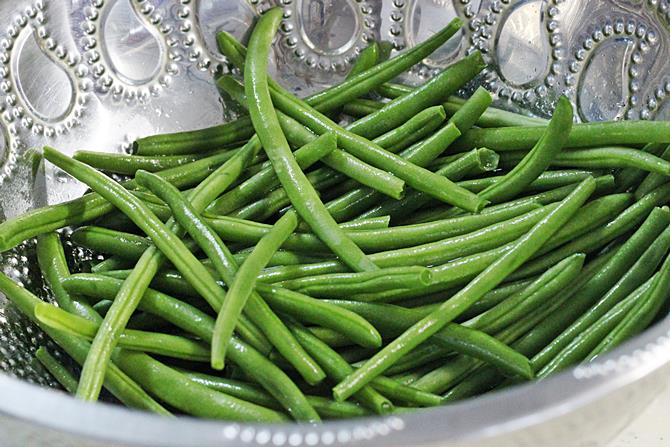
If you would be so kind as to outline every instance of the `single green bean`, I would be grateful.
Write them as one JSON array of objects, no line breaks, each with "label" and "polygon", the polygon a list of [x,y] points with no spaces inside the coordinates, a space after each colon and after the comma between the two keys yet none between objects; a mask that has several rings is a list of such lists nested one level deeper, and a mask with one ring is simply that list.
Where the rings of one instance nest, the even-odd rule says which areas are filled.
[{"label": "single green bean", "polygon": [[273,253],[277,251],[285,240],[297,226],[297,216],[292,211],[283,215],[275,224],[267,235],[260,240],[250,255],[239,268],[230,286],[216,320],[212,342],[212,353],[211,364],[214,369],[222,370],[224,366],[225,350],[233,333],[236,323],[256,284],[256,279],[260,272],[267,264]]},{"label": "single green bean", "polygon": [[485,189],[479,195],[491,202],[503,202],[514,198],[542,173],[546,170],[551,163],[559,154],[565,144],[571,129],[573,116],[571,103],[565,96],[561,96],[554,110],[553,116],[547,127],[546,131],[533,148],[515,167],[498,182]]},{"label": "single green bean", "polygon": [[100,316],[92,308],[89,303],[76,297],[71,296],[63,287],[61,283],[64,278],[68,277],[70,273],[65,256],[64,250],[58,233],[52,232],[38,236],[36,250],[39,267],[46,283],[52,292],[55,300],[60,307],[71,313],[75,314],[93,321],[100,321]]},{"label": "single green bean", "polygon": [[[635,149],[624,147],[600,147],[589,149],[577,149],[564,151],[557,155],[551,162],[551,166],[594,169],[629,168],[639,169],[665,176],[670,175],[670,162],[652,154]],[[501,152],[501,165],[506,168],[516,165],[525,155],[524,151],[516,152]]]},{"label": "single green bean", "polygon": [[320,199],[294,159],[273,108],[267,81],[267,58],[271,42],[281,19],[281,9],[273,9],[262,16],[254,29],[250,41],[249,55],[245,68],[245,88],[249,104],[249,112],[256,131],[283,187],[300,216],[307,222],[315,233],[349,266],[356,271],[373,270],[377,268],[365,255],[343,232],[328,213]]},{"label": "single green bean", "polygon": [[354,62],[345,79],[345,81],[373,67],[378,63],[381,62],[382,55],[381,54],[382,50],[378,42],[374,41],[359,53]]},{"label": "single green bean", "polygon": [[[97,169],[108,172],[133,176],[138,169],[155,172],[184,165],[198,160],[209,154],[191,154],[185,155],[151,156],[134,155],[115,153],[108,153],[93,151],[77,151],[73,154],[73,158]],[[231,158],[234,155],[235,151],[226,151]]]},{"label": "single green bean", "polygon": [[[638,186],[635,190],[635,197],[638,199],[642,198],[645,195],[668,181],[667,176],[656,172],[650,172]],[[660,158],[666,161],[670,160],[670,146],[667,146],[662,154],[658,154]]]},{"label": "single green bean", "polygon": [[35,353],[35,356],[40,363],[58,382],[68,393],[73,394],[75,393],[78,385],[78,381],[66,367],[57,359],[49,353],[49,352],[45,347],[41,346]]},{"label": "single green bean", "polygon": [[415,266],[376,270],[372,272],[352,273],[339,273],[307,277],[281,283],[282,287],[317,297],[332,297],[343,296],[374,291],[425,286],[431,284],[431,274],[428,268]]},{"label": "single green bean", "polygon": [[[670,143],[670,121],[608,121],[604,122],[578,123],[573,126],[565,146],[569,148],[598,147],[614,145],[631,145],[653,143]],[[498,151],[525,150],[532,148],[541,138],[545,130],[544,126],[519,126],[490,129],[473,129],[468,132],[454,144],[454,150],[468,150],[474,147],[489,147]]]}]

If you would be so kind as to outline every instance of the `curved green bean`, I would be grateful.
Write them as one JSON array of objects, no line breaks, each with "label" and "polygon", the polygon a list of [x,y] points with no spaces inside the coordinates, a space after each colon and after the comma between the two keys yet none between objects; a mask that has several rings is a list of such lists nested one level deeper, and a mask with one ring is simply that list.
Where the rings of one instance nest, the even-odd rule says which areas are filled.
[{"label": "curved green bean", "polygon": [[97,312],[91,307],[89,303],[69,294],[62,286],[62,280],[70,275],[63,247],[58,233],[52,232],[40,235],[37,240],[36,248],[38,264],[45,281],[52,292],[55,300],[59,306],[69,312],[96,322],[101,320]]},{"label": "curved green bean", "polygon": [[516,196],[541,174],[559,154],[566,142],[572,126],[573,115],[571,103],[565,96],[561,96],[554,110],[553,117],[546,128],[546,132],[538,141],[532,150],[507,174],[498,182],[485,189],[478,195],[491,202],[503,202]]},{"label": "curved green bean", "polygon": [[346,263],[355,271],[373,270],[377,268],[353,242],[339,229],[294,159],[287,142],[281,130],[276,114],[273,109],[267,82],[267,56],[273,36],[281,19],[281,9],[273,9],[262,16],[255,28],[250,40],[249,56],[245,68],[245,88],[249,104],[249,112],[256,131],[284,189],[299,214],[310,226],[315,233]]},{"label": "curved green bean", "polygon": [[35,357],[42,365],[58,382],[68,393],[73,394],[75,393],[78,385],[78,381],[72,374],[60,361],[50,354],[48,350],[42,346],[35,352]]},{"label": "curved green bean", "polygon": [[297,216],[292,212],[288,212],[281,217],[272,228],[268,234],[261,239],[247,259],[241,264],[230,286],[216,320],[212,341],[212,353],[211,364],[213,368],[221,370],[224,366],[225,350],[233,333],[237,321],[250,296],[252,291],[255,287],[256,279],[260,272],[267,264],[273,253],[277,251],[285,240],[297,226]]}]

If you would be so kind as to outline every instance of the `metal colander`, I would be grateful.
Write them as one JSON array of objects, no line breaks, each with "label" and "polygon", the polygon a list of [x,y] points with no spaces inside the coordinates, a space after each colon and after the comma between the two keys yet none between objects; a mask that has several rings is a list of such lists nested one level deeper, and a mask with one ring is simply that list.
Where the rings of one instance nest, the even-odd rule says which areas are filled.
[{"label": "metal colander", "polygon": [[[9,218],[37,206],[56,203],[82,195],[84,187],[50,165],[37,164],[29,148],[49,144],[69,154],[78,149],[125,152],[135,138],[149,134],[204,127],[220,123],[234,113],[221,100],[211,81],[212,72],[228,69],[215,44],[214,33],[223,29],[243,40],[258,14],[278,2],[286,16],[272,54],[271,75],[301,96],[341,80],[357,54],[372,39],[391,40],[397,49],[415,45],[459,15],[467,24],[460,33],[404,77],[403,82],[419,83],[474,48],[481,50],[492,64],[476,81],[495,93],[498,106],[548,115],[559,93],[566,93],[576,106],[576,116],[583,121],[611,119],[670,119],[670,5],[667,0],[239,0],[0,0],[0,195],[0,219]],[[88,405],[42,388],[58,385],[32,358],[38,345],[54,345],[0,296],[0,371],[0,425],[0,445],[99,446],[105,445],[200,446],[252,444],[278,446],[352,444],[381,445],[572,445],[576,438],[589,445],[600,445],[622,427],[665,383],[663,376],[670,358],[667,320],[598,362],[575,369],[545,381],[442,408],[397,417],[326,423],[319,427],[242,425],[184,419],[169,421],[104,404]],[[37,272],[33,241],[0,255],[1,269],[45,300],[50,299]],[[65,244],[74,270],[89,262],[91,253]]]}]

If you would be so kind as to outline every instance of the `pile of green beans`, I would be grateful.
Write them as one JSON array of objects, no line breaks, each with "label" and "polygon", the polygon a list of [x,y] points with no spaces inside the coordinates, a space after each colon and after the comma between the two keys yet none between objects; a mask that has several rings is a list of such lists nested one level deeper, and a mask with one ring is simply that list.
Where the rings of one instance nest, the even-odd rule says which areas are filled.
[{"label": "pile of green beans", "polygon": [[[0,291],[57,343],[37,350],[35,359],[67,391],[84,400],[95,401],[103,387],[126,405],[166,416],[173,414],[251,422],[315,421],[409,411],[413,407],[437,406],[519,382],[545,377],[582,362],[595,361],[666,314],[670,303],[670,122],[573,123],[573,106],[566,97],[558,97],[551,119],[525,116],[492,107],[493,96],[481,86],[467,98],[453,96],[486,66],[478,51],[466,56],[418,87],[390,82],[432,53],[461,28],[458,18],[421,44],[390,58],[391,44],[377,41],[361,52],[343,83],[301,100],[268,77],[268,55],[282,17],[281,8],[271,8],[257,20],[246,48],[225,31],[217,34],[217,45],[238,72],[217,77],[216,86],[245,110],[239,119],[210,128],[143,137],[135,142],[133,155],[80,151],[70,157],[46,146],[43,157],[94,191],[75,200],[34,210],[0,224],[0,251],[22,250],[38,264],[49,304],[0,271]],[[69,262],[83,247],[93,253],[95,261]],[[120,183],[107,174],[127,176]]]}]

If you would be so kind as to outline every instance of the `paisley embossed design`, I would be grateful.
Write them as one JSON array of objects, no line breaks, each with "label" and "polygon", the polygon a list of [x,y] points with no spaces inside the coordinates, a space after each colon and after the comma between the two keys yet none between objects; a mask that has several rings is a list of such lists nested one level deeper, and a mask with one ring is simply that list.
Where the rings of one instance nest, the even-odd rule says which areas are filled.
[{"label": "paisley embossed design", "polygon": [[77,14],[83,14],[83,20],[80,25],[82,36],[78,41],[82,54],[84,63],[77,69],[86,76],[92,78],[96,93],[100,95],[111,93],[114,99],[129,102],[137,100],[145,102],[152,96],[156,96],[171,83],[173,76],[178,73],[178,66],[174,63],[180,56],[172,49],[177,43],[168,38],[174,27],[164,24],[162,12],[158,11],[155,5],[147,0],[89,0],[88,4]]},{"label": "paisley embossed design", "polygon": [[334,55],[341,54],[351,48],[361,31],[360,19],[356,13],[356,4],[350,0],[295,0],[295,8],[299,13],[298,25],[300,33],[306,45],[316,52],[326,55]]},{"label": "paisley embossed design", "polygon": [[249,2],[244,0],[232,0],[228,1],[208,0],[196,0],[194,6],[196,19],[198,24],[197,28],[210,54],[215,56],[220,60],[224,60],[217,49],[216,40],[216,34],[220,31],[227,31],[240,40],[244,41],[258,15],[256,7]]},{"label": "paisley embossed design", "polygon": [[[375,16],[379,3],[363,0],[283,0],[279,3],[284,6],[284,18],[280,30],[283,35],[281,49],[287,62],[284,66],[293,65],[292,69],[296,72],[307,74],[311,78],[317,79],[325,76],[329,73],[343,73],[348,65],[352,63],[359,51],[365,47],[370,40],[377,39],[379,23]],[[295,61],[301,61],[305,66],[295,65]]]},{"label": "paisley embossed design", "polygon": [[658,109],[654,118],[656,120],[666,120],[664,121],[670,120],[670,100],[666,99],[660,106]]},{"label": "paisley embossed design", "polygon": [[594,51],[586,62],[577,87],[577,108],[582,120],[587,121],[597,121],[619,119],[623,117],[626,109],[629,92],[628,84],[629,76],[630,56],[635,46],[631,38],[617,38],[604,42]]},{"label": "paisley embossed design", "polygon": [[544,25],[543,0],[530,0],[515,4],[501,21],[495,42],[496,58],[500,73],[504,80],[514,87],[526,87],[536,84],[547,75],[550,64],[550,49]]},{"label": "paisley embossed design", "polygon": [[[405,32],[407,45],[411,47],[425,40],[434,34],[456,17],[457,15],[453,2],[449,1],[419,0],[415,0],[410,4],[405,24]],[[437,50],[428,58],[423,61],[428,65],[438,67],[445,66],[448,61],[452,59],[464,43],[462,42],[465,32],[461,30],[453,36],[444,45]],[[439,16],[439,20],[434,19]]]},{"label": "paisley embossed design", "polygon": [[116,0],[106,10],[100,20],[100,29],[102,40],[101,48],[108,65],[121,80],[132,85],[141,85],[151,81],[156,75],[159,70],[165,56],[158,37],[142,22],[128,0]]},{"label": "paisley embossed design", "polygon": [[69,74],[62,66],[47,53],[37,40],[34,31],[30,28],[24,28],[16,40],[12,54],[11,70],[14,75],[14,83],[26,106],[36,116],[48,123],[53,123],[61,120],[67,116],[74,107],[76,96],[74,83]]}]

